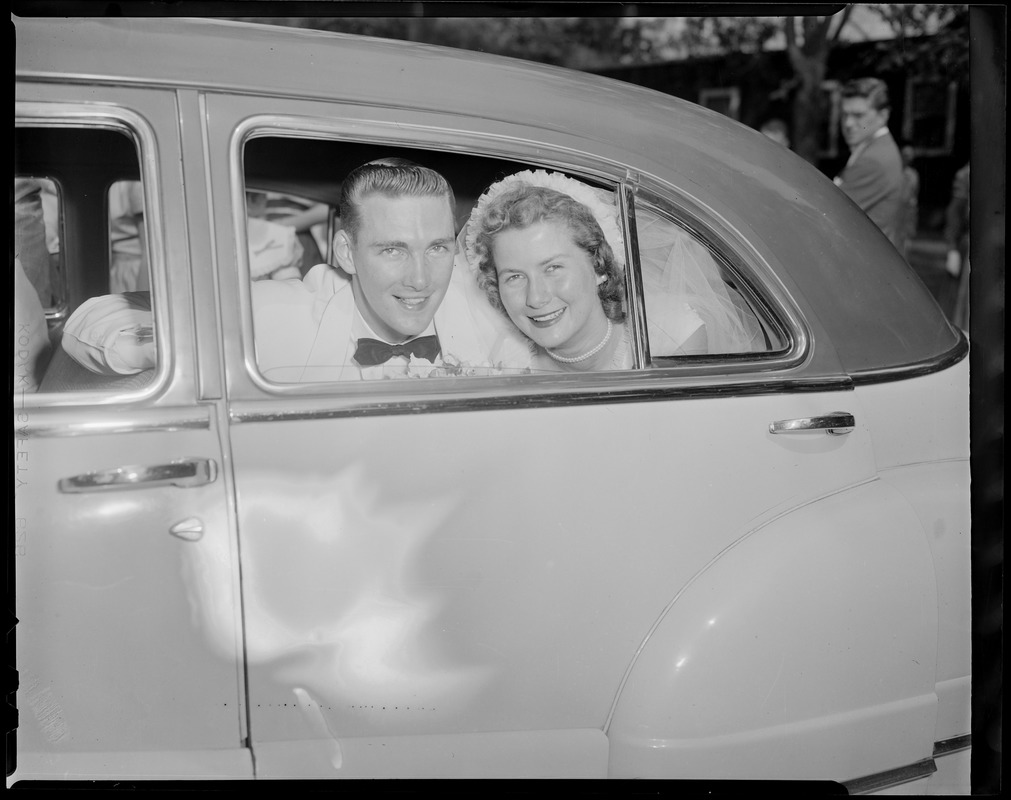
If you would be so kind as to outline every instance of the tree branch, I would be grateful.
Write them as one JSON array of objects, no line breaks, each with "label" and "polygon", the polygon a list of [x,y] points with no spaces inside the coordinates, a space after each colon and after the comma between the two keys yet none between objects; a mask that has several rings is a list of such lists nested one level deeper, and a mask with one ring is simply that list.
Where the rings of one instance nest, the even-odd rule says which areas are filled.
[{"label": "tree branch", "polygon": [[847,4],[839,16],[839,24],[835,31],[829,35],[829,40],[833,45],[837,41],[842,30],[847,23],[854,7],[852,4]]}]

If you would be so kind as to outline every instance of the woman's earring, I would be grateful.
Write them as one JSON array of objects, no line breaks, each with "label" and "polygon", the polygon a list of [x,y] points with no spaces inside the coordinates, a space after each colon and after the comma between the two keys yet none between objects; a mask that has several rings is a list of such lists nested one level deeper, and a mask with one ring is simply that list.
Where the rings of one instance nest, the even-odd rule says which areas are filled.
[{"label": "woman's earring", "polygon": [[600,286],[601,285],[607,280],[607,276],[605,275],[598,275],[596,281],[596,285]]}]

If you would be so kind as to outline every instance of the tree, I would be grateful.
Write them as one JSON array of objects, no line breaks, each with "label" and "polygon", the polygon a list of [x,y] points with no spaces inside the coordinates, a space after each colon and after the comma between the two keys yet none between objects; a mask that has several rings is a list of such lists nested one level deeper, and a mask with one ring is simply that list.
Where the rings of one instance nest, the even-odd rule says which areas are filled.
[{"label": "tree", "polygon": [[895,35],[895,42],[878,44],[872,57],[878,66],[887,70],[909,69],[914,66],[922,77],[960,80],[967,79],[969,66],[968,5],[883,5],[869,7],[873,12],[890,25]]},{"label": "tree", "polygon": [[683,39],[691,53],[759,52],[776,43],[784,43],[794,75],[776,90],[777,95],[792,96],[792,140],[795,151],[810,162],[817,163],[819,148],[819,132],[825,116],[824,103],[821,88],[826,76],[828,58],[852,12],[854,6],[848,5],[840,13],[828,16],[780,17],[759,18],[751,17],[688,18]]},{"label": "tree", "polygon": [[[823,128],[827,111],[822,85],[826,78],[830,55],[857,6],[849,5],[832,16],[789,16],[776,18],[734,17],[687,19],[682,40],[692,54],[755,52],[784,45],[793,73],[773,94],[791,98],[793,140],[796,153],[816,164],[820,148],[819,133]],[[879,44],[864,56],[863,65],[868,73],[909,68],[914,62],[923,76],[967,76],[968,60],[967,13],[965,5],[885,4],[861,6],[890,26],[893,38]]]},{"label": "tree", "polygon": [[848,5],[840,14],[833,17],[786,17],[784,21],[784,31],[788,56],[796,78],[796,87],[792,107],[793,139],[796,153],[812,163],[817,163],[819,151],[819,133],[825,117],[821,87],[826,75],[829,54],[847,21],[853,7]]},{"label": "tree", "polygon": [[450,18],[416,16],[412,17],[340,18],[333,17],[237,18],[246,21],[314,28],[347,33],[428,43],[520,58],[577,69],[592,70],[617,65],[644,63],[655,59],[655,44],[665,42],[665,18],[640,18],[572,17],[560,18],[523,17]]},{"label": "tree", "polygon": [[245,18],[252,21],[317,28],[334,31],[429,43],[509,56],[591,71],[619,65],[655,63],[675,52],[695,56],[734,54],[746,56],[775,48],[786,50],[792,73],[771,95],[790,99],[794,150],[811,162],[817,164],[828,107],[822,87],[827,75],[828,59],[857,8],[887,23],[894,37],[867,52],[865,68],[868,73],[907,68],[915,62],[920,75],[955,76],[968,75],[968,32],[966,7],[953,5],[892,4],[888,5],[849,5],[830,16],[657,18],[637,17],[568,17],[564,18],[516,17],[446,18],[421,16],[354,18],[316,17]]}]

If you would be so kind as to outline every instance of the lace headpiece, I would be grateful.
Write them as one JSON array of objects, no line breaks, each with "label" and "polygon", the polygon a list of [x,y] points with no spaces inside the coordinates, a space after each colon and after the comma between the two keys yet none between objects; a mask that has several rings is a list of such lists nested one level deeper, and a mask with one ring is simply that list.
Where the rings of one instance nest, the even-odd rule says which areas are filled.
[{"label": "lace headpiece", "polygon": [[481,220],[492,202],[504,192],[518,185],[529,185],[549,188],[568,195],[589,209],[600,226],[606,240],[613,251],[615,264],[623,270],[625,263],[624,241],[612,193],[606,190],[595,188],[560,173],[541,170],[527,170],[510,175],[495,183],[482,194],[471,213],[466,235],[466,255],[469,266],[477,270],[479,263],[476,242]]}]

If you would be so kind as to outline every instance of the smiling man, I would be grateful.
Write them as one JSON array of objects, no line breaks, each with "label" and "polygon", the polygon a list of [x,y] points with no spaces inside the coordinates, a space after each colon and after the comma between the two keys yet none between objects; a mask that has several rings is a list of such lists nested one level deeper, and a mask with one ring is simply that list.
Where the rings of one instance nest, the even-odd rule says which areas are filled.
[{"label": "smiling man", "polygon": [[342,273],[323,263],[312,268],[301,281],[261,282],[252,287],[257,364],[266,377],[283,382],[380,378],[416,374],[427,366],[454,365],[523,367],[526,350],[503,340],[504,332],[488,309],[476,308],[461,281],[453,282],[456,242],[454,225],[455,201],[451,187],[441,174],[403,159],[380,159],[357,168],[345,179],[340,204],[342,228],[335,236],[334,253]]},{"label": "smiling man", "polygon": [[843,136],[850,150],[850,156],[845,167],[835,180],[836,185],[849,195],[898,247],[902,218],[903,186],[903,163],[899,149],[888,129],[890,106],[887,84],[877,78],[862,78],[848,82],[842,89],[842,109],[841,127]]}]

